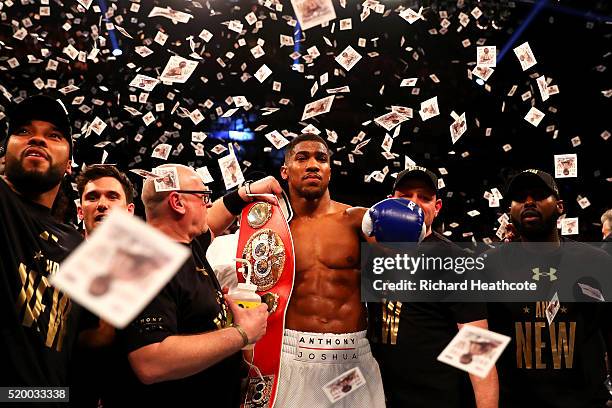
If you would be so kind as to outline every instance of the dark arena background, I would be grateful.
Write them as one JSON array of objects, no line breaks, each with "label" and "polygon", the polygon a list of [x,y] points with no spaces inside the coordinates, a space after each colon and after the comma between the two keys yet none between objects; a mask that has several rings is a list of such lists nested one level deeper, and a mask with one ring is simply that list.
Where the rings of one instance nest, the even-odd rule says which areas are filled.
[{"label": "dark arena background", "polygon": [[[284,156],[264,135],[276,130],[290,139],[308,126],[328,140],[333,151],[331,192],[334,199],[354,205],[369,206],[388,195],[395,176],[411,160],[434,171],[445,182],[440,194],[445,204],[438,225],[454,241],[496,241],[497,219],[507,207],[491,207],[483,195],[494,187],[503,192],[508,175],[526,168],[538,168],[554,174],[554,154],[577,154],[578,177],[557,179],[568,217],[578,217],[580,234],[571,237],[583,241],[601,240],[599,217],[610,206],[612,85],[610,73],[612,24],[611,1],[384,1],[362,21],[363,4],[354,0],[334,1],[336,20],[301,31],[290,1],[202,1],[1,0],[0,8],[0,112],[13,101],[44,91],[61,99],[71,113],[75,138],[75,176],[84,164],[112,163],[122,170],[149,169],[165,162],[150,156],[160,142],[173,145],[168,160],[199,168],[206,165],[214,180],[215,199],[226,191],[217,161],[229,152],[214,153],[214,147],[232,145],[247,180],[269,174],[277,176]],[[158,79],[170,57],[177,55],[198,62],[195,70],[185,83],[158,84],[149,92],[128,85],[139,73]],[[486,82],[473,75],[479,45],[497,47],[497,66]],[[349,92],[336,93],[330,112],[300,122],[306,104],[330,95],[327,91],[346,86]],[[388,132],[374,121],[395,106],[413,108],[413,117]],[[524,71],[513,49],[528,41],[538,64]],[[350,44],[363,58],[348,72],[334,60]],[[466,115],[467,131],[453,144],[449,130],[452,112]],[[421,102],[437,96],[441,114],[423,122],[419,114]],[[185,23],[150,14],[155,6],[190,14]],[[543,75],[560,92],[543,101],[535,79]],[[532,106],[546,115],[536,127],[524,119]],[[273,72],[261,83],[254,75],[265,64]],[[249,103],[225,114],[235,107],[236,96],[244,96]],[[408,7],[420,16],[411,23],[405,18]],[[193,132],[205,132],[205,141],[192,142]],[[415,86],[400,86],[401,80],[417,77]],[[90,125],[103,121],[107,126],[98,134]],[[257,58],[251,50],[259,44],[265,53]],[[142,118],[150,112],[154,118],[147,126]],[[196,109],[203,115],[202,121],[193,120]],[[383,149],[386,133],[394,140]],[[579,205],[578,200],[587,197],[590,206]],[[131,179],[141,185],[139,177],[130,173]],[[72,200],[78,197],[67,185]]]}]

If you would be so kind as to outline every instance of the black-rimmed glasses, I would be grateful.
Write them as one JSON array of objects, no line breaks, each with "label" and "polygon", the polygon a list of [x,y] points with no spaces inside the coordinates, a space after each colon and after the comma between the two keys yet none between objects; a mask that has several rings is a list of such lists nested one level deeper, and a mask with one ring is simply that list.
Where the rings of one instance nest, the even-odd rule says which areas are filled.
[{"label": "black-rimmed glasses", "polygon": [[212,191],[213,190],[173,190],[179,193],[198,195],[202,195],[201,197],[203,204],[207,204],[211,201]]}]

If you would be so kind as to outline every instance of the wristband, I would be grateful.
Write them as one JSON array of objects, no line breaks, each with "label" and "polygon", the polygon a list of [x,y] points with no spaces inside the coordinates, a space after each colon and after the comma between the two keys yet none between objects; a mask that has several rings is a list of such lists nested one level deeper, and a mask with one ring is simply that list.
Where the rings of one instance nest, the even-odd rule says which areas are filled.
[{"label": "wristband", "polygon": [[243,347],[247,346],[249,343],[249,341],[248,336],[244,330],[240,325],[236,324],[230,326],[234,328],[239,332],[243,340]]},{"label": "wristband", "polygon": [[223,202],[228,211],[232,214],[236,216],[240,215],[242,210],[248,203],[243,200],[240,196],[237,188],[236,190],[227,194],[223,196]]}]

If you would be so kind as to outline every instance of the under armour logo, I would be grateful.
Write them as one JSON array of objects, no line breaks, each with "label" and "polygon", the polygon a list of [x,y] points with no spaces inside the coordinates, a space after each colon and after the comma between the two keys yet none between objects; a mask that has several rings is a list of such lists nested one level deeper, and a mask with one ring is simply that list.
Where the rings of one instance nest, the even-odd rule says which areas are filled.
[{"label": "under armour logo", "polygon": [[556,275],[557,270],[554,268],[549,268],[549,272],[540,272],[540,268],[536,268],[538,267],[532,269],[533,274],[532,279],[533,280],[539,281],[541,276],[547,276],[549,277],[549,281],[554,281],[558,279]]}]

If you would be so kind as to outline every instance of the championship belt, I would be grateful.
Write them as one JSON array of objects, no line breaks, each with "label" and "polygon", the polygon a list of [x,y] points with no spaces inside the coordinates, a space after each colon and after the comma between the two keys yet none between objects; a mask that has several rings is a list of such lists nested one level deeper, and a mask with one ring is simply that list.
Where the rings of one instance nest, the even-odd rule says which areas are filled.
[{"label": "championship belt", "polygon": [[[259,372],[250,368],[246,396],[241,407],[246,408],[273,408],[276,395],[280,368],[286,309],[288,305],[294,281],[294,254],[292,238],[287,220],[279,206],[262,201],[256,201],[246,206],[242,212],[237,253],[236,257],[247,261],[251,266],[251,284],[257,285],[257,292],[268,306],[267,333],[254,345],[252,366],[258,367]],[[247,269],[237,264],[238,282],[246,282]]]}]

